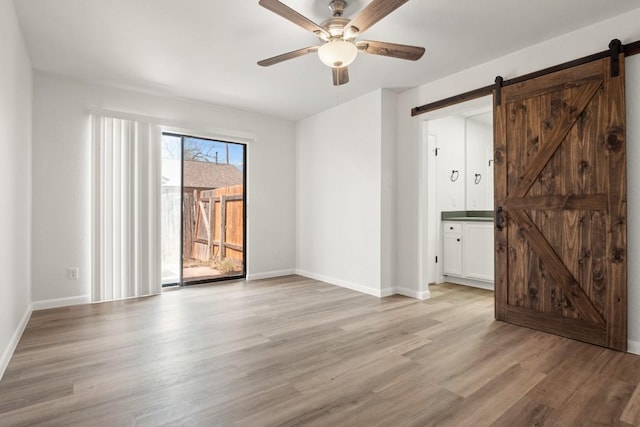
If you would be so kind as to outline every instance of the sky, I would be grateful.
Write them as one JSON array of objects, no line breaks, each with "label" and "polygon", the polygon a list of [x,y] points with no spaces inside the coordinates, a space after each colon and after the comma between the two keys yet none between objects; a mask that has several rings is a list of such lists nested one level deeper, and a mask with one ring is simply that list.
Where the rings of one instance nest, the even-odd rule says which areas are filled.
[{"label": "sky", "polygon": [[[227,148],[228,150],[228,162],[241,170],[243,169],[243,154],[245,147],[243,144],[230,143],[219,141],[202,139],[184,136],[185,158],[189,160],[193,160],[215,162],[216,160],[216,154],[218,163],[227,163]],[[173,159],[177,160],[181,158],[181,136],[163,134],[163,138],[162,157],[166,159]]]}]

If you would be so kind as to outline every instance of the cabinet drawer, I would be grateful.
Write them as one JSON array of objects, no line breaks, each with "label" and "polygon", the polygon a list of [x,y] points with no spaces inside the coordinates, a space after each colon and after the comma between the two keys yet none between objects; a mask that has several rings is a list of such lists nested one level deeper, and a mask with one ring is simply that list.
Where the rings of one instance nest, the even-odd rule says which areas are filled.
[{"label": "cabinet drawer", "polygon": [[454,233],[458,234],[462,233],[462,224],[460,223],[448,222],[444,222],[443,225],[444,233],[448,234],[450,233]]}]

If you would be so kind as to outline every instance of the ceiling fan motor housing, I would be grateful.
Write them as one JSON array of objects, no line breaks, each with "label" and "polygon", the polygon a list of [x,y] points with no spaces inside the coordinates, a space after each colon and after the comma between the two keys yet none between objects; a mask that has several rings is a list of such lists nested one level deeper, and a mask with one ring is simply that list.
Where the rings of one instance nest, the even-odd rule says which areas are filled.
[{"label": "ceiling fan motor housing", "polygon": [[343,37],[344,33],[345,26],[351,21],[345,18],[339,17],[333,17],[323,22],[320,26],[328,31],[332,39],[341,38]]},{"label": "ceiling fan motor housing", "polygon": [[329,8],[331,12],[334,17],[340,17],[342,16],[344,11],[347,7],[348,5],[346,1],[342,0],[332,0],[329,5]]}]

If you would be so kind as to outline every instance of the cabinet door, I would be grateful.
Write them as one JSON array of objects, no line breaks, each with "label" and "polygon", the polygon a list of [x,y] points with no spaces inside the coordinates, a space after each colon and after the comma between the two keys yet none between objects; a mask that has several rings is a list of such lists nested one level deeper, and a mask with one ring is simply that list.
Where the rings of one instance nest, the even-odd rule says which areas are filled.
[{"label": "cabinet door", "polygon": [[443,275],[453,275],[460,276],[463,274],[462,261],[462,247],[461,234],[445,233],[443,235]]},{"label": "cabinet door", "polygon": [[493,224],[484,224],[468,223],[464,225],[464,251],[465,266],[464,276],[471,278],[493,281],[494,275]]}]

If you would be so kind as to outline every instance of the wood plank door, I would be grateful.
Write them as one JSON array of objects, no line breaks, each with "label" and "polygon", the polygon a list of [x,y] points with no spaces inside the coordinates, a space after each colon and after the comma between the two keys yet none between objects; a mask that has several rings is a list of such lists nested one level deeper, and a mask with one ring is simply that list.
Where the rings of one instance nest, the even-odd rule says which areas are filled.
[{"label": "wood plank door", "polygon": [[627,338],[626,146],[625,142],[624,57],[619,54],[619,71],[617,75],[610,59],[601,60],[504,87],[495,103],[495,155],[496,257],[496,319],[626,352]]}]

